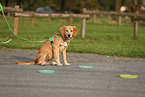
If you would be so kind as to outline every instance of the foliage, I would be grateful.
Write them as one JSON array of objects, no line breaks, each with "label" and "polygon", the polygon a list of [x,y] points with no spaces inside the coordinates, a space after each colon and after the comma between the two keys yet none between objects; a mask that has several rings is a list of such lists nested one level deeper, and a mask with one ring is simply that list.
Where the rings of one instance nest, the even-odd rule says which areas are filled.
[{"label": "foliage", "polygon": [[132,12],[137,12],[141,13],[141,8],[143,5],[143,0],[124,0],[122,3],[122,4],[127,6],[129,11]]},{"label": "foliage", "polygon": [[4,5],[6,5],[14,7],[14,5],[18,4],[21,7],[25,10],[30,10],[34,11],[39,7],[49,7],[58,12],[63,12],[68,11],[68,12],[72,11],[76,13],[82,12],[80,11],[84,8],[87,8],[89,10],[97,10],[114,11],[119,11],[117,10],[121,7],[119,6],[127,6],[129,11],[131,11],[135,12],[135,10],[140,10],[140,9],[143,4],[143,0],[1,0],[0,2]]}]

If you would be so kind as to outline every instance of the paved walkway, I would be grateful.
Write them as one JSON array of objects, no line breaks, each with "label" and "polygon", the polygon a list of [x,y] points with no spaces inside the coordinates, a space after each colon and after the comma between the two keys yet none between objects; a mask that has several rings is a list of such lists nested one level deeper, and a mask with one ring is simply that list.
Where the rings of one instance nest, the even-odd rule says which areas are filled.
[{"label": "paved walkway", "polygon": [[[28,66],[20,66],[13,63],[16,62],[27,62],[35,60],[35,55],[36,57],[37,51],[35,50],[27,50],[15,49],[11,49],[3,50],[5,49],[0,49],[0,97],[145,97],[145,59],[141,58],[130,58],[116,57],[96,55],[91,54],[87,54],[69,53],[67,54],[69,62],[71,63],[71,66],[64,66],[60,67],[56,66],[38,66],[34,65]],[[120,74],[134,74],[138,75],[138,79],[124,79],[119,77]],[[53,70],[57,71],[53,74],[41,74],[37,71],[42,69],[45,70]],[[81,69],[77,67],[82,65],[94,66],[93,67],[92,69]]]}]

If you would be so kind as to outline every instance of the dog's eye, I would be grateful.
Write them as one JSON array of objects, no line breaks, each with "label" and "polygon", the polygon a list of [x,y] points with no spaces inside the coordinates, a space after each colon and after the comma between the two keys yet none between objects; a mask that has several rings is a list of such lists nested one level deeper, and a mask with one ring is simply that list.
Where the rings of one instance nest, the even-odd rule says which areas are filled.
[{"label": "dog's eye", "polygon": [[65,31],[68,32],[68,30]]},{"label": "dog's eye", "polygon": [[73,32],[72,29],[71,32]]}]

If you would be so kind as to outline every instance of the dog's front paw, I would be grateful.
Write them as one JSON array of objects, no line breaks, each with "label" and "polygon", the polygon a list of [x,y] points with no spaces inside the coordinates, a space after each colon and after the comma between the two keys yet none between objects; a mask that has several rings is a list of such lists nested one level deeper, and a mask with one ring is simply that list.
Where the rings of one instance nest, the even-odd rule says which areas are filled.
[{"label": "dog's front paw", "polygon": [[66,66],[70,66],[70,63],[65,63]]},{"label": "dog's front paw", "polygon": [[63,66],[61,63],[59,64],[56,65],[58,66]]},{"label": "dog's front paw", "polygon": [[57,65],[57,62],[52,62],[52,65]]}]

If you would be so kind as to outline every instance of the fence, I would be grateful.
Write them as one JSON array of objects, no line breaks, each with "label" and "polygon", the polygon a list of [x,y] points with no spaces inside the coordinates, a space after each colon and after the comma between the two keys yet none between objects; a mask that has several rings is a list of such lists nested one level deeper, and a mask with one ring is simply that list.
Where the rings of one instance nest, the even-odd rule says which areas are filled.
[{"label": "fence", "polygon": [[5,12],[5,14],[6,12],[9,17],[10,15],[10,13],[21,12],[23,12],[23,9],[19,8],[19,6],[17,5],[14,7],[3,7],[3,9]]},{"label": "fence", "polygon": [[53,18],[51,17],[55,18],[59,17],[60,18],[69,18],[69,25],[70,23],[71,18],[81,18],[82,20],[82,24],[81,28],[82,38],[85,38],[85,32],[86,18],[89,18],[89,15],[79,14],[57,14],[51,13],[47,14],[37,13],[15,13],[15,15],[14,19],[15,17],[14,22],[14,32],[17,36],[18,28],[18,17],[31,17],[31,22],[32,24],[34,19],[33,18],[37,17],[41,17],[42,18],[46,17]]},{"label": "fence", "polygon": [[19,6],[17,5],[14,7],[3,7],[4,11],[7,12],[23,12],[23,9],[19,8]]},{"label": "fence", "polygon": [[71,23],[72,18],[80,18],[82,19],[81,30],[82,38],[85,38],[85,33],[86,19],[89,18],[89,15],[79,14],[58,14],[50,13],[46,14],[38,13],[22,13],[23,11],[23,9],[20,9],[19,6],[16,5],[15,8],[11,7],[3,7],[4,11],[8,13],[9,16],[11,12],[12,13],[15,13],[14,18],[14,34],[17,35],[18,33],[18,25],[19,17],[31,17],[31,23],[32,25],[35,17],[38,17],[45,18],[43,17],[47,18],[45,17],[54,18],[58,18],[56,17],[63,18],[68,18],[68,25],[72,24]]},{"label": "fence", "polygon": [[128,13],[117,12],[109,11],[98,11],[92,10],[94,11],[88,10],[85,8],[83,9],[83,13],[89,14],[93,15],[94,21],[94,23],[96,19],[96,15],[108,15],[115,16],[119,16],[119,24],[121,24],[121,16],[135,17],[133,18],[135,18],[134,21],[134,38],[138,37],[137,36],[138,30],[138,20],[145,20],[145,14],[130,13]]}]

